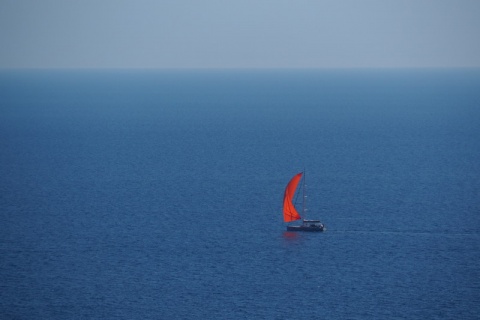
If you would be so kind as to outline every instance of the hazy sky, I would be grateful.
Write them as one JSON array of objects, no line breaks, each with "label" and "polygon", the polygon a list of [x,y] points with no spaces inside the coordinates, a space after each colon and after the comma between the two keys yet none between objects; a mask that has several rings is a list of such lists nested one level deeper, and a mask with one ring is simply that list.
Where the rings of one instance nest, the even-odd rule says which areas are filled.
[{"label": "hazy sky", "polygon": [[480,66],[480,0],[270,0],[170,0],[131,0],[0,0],[0,67],[94,67],[159,68],[221,67],[230,68],[284,67],[288,68],[363,67],[437,67]]}]

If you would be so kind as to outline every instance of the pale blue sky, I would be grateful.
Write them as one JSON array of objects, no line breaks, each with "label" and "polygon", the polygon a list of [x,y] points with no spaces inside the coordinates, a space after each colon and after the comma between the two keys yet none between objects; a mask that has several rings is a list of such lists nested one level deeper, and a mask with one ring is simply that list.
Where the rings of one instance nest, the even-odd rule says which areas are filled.
[{"label": "pale blue sky", "polygon": [[10,67],[103,68],[267,68],[398,67],[480,67],[480,0],[271,0],[222,1],[218,0],[182,0],[162,1],[134,0],[130,1],[114,0],[0,0],[0,68]]}]

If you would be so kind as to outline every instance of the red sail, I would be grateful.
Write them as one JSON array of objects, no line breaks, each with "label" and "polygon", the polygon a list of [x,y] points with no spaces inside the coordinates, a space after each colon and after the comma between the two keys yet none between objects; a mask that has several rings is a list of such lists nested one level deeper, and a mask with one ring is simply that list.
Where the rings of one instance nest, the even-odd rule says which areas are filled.
[{"label": "red sail", "polygon": [[283,203],[283,213],[285,222],[289,222],[301,219],[301,217],[294,206],[292,202],[297,186],[301,178],[303,173],[299,173],[293,177],[287,185],[285,190]]}]

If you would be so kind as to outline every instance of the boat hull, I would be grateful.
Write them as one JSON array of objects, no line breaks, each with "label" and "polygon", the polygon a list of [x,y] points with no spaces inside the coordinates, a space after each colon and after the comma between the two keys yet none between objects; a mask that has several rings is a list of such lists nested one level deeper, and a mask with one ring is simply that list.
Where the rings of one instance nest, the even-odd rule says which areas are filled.
[{"label": "boat hull", "polygon": [[326,229],[325,228],[324,226],[305,226],[302,225],[298,226],[287,226],[287,231],[296,231],[313,232],[322,232]]}]

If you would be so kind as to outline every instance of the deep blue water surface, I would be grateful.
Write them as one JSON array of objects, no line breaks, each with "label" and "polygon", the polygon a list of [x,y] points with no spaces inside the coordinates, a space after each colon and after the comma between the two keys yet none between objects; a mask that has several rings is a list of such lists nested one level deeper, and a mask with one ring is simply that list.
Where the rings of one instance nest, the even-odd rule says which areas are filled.
[{"label": "deep blue water surface", "polygon": [[[272,71],[0,71],[0,319],[478,319],[480,311],[480,70],[392,70]],[[320,218],[329,229],[324,233],[287,233],[281,215],[282,195],[289,178],[306,168],[310,218]]]}]

